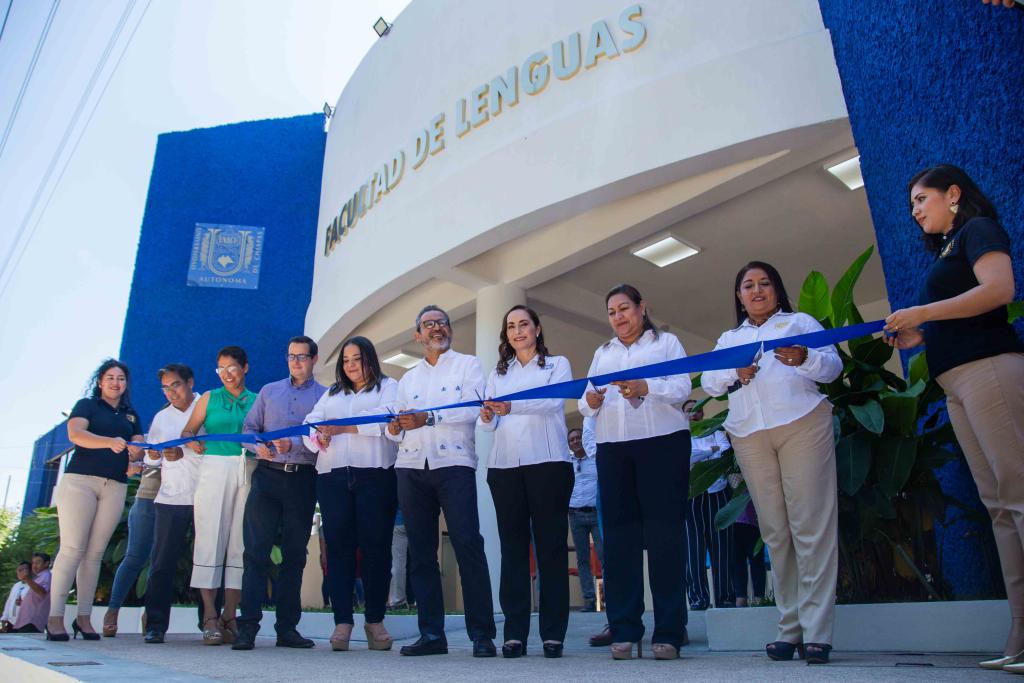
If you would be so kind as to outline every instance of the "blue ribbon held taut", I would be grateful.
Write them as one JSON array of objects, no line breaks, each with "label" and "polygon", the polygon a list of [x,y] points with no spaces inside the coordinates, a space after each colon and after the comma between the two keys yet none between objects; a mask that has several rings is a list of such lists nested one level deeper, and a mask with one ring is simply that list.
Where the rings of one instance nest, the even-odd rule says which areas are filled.
[{"label": "blue ribbon held taut", "polygon": [[[766,352],[785,346],[804,346],[810,348],[820,348],[875,334],[884,328],[884,319],[859,324],[769,340],[755,342],[695,355],[580,379],[575,379],[518,391],[489,399],[496,402],[545,399],[579,399],[589,384],[599,388],[612,382],[663,377],[681,374],[746,367],[752,364],[756,353],[762,349]],[[351,426],[386,423],[395,419],[397,415],[391,412],[378,414],[325,420],[261,433],[205,434],[157,443],[135,442],[131,444],[153,450],[176,447],[195,441],[218,441],[252,444],[267,442],[282,438],[307,435],[310,428],[325,426]],[[450,404],[406,410],[401,413],[434,412],[483,405],[482,398]]]}]

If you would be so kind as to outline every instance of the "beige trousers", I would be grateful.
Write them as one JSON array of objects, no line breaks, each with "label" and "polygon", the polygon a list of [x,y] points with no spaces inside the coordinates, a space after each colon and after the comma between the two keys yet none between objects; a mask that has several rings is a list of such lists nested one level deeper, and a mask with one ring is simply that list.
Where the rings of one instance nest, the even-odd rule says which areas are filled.
[{"label": "beige trousers", "polygon": [[256,467],[255,459],[238,456],[203,455],[200,462],[198,482],[194,497],[194,527],[195,531],[193,569],[190,585],[196,588],[217,589],[223,584],[226,589],[241,589],[243,569],[243,526],[244,510],[250,487],[252,470]]},{"label": "beige trousers", "polygon": [[1024,354],[1008,353],[965,364],[943,373],[936,379],[947,395],[948,413],[957,438],[965,455],[982,501],[990,514],[1012,617],[1024,619]]},{"label": "beige trousers", "polygon": [[838,527],[837,476],[831,405],[824,400],[807,415],[785,425],[760,431],[744,437],[732,437],[733,447],[757,513],[762,536],[770,552],[776,603],[780,613],[777,641],[832,644],[838,566]]},{"label": "beige trousers", "polygon": [[90,615],[100,572],[101,562],[109,541],[123,515],[127,484],[97,476],[67,473],[62,476],[55,495],[59,528],[59,549],[52,568],[50,617],[64,616],[67,595],[73,582],[77,585],[78,616]]}]

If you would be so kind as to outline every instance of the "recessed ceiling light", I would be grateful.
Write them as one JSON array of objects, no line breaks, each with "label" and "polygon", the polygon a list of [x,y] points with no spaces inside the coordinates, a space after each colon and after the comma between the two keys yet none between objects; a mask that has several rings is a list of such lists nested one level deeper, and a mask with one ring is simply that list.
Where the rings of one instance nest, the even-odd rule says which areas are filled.
[{"label": "recessed ceiling light", "polygon": [[659,267],[664,267],[671,264],[699,253],[698,249],[679,240],[672,236],[667,236],[653,243],[632,251],[633,254]]},{"label": "recessed ceiling light", "polygon": [[855,157],[826,168],[826,170],[846,185],[850,190],[854,190],[864,186],[864,182],[861,171],[859,155]]},{"label": "recessed ceiling light", "polygon": [[384,363],[404,368],[409,369],[416,365],[422,358],[402,352],[398,352],[383,360]]}]

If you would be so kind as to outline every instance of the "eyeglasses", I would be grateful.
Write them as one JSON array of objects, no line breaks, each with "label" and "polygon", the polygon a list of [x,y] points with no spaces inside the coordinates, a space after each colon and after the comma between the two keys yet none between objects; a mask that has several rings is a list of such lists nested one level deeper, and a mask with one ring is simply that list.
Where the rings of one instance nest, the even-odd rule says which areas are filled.
[{"label": "eyeglasses", "polygon": [[313,356],[310,354],[287,354],[286,358],[288,362],[295,362],[293,361],[304,362],[310,360]]},{"label": "eyeglasses", "polygon": [[439,319],[435,320],[425,320],[421,321],[421,327],[425,330],[429,331],[441,327],[450,328],[450,322],[446,319]]},{"label": "eyeglasses", "polygon": [[218,375],[222,375],[225,373],[232,374],[237,374],[241,370],[240,366],[235,364],[231,365],[222,367],[218,366],[215,371]]},{"label": "eyeglasses", "polygon": [[170,384],[161,386],[162,390],[166,392],[169,391],[173,391],[179,389],[184,384],[181,380],[176,380]]}]

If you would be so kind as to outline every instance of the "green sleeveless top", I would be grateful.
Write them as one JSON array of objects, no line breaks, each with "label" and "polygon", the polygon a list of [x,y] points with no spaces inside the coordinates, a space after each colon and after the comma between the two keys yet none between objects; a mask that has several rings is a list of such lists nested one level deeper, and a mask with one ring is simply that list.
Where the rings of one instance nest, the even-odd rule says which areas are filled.
[{"label": "green sleeveless top", "polygon": [[[255,401],[258,394],[245,390],[237,399],[228,392],[225,387],[210,391],[209,401],[207,405],[204,427],[208,434],[219,434],[242,433],[244,419]],[[241,444],[233,442],[215,441],[206,441],[206,455],[235,456],[242,454],[243,450]]]}]

